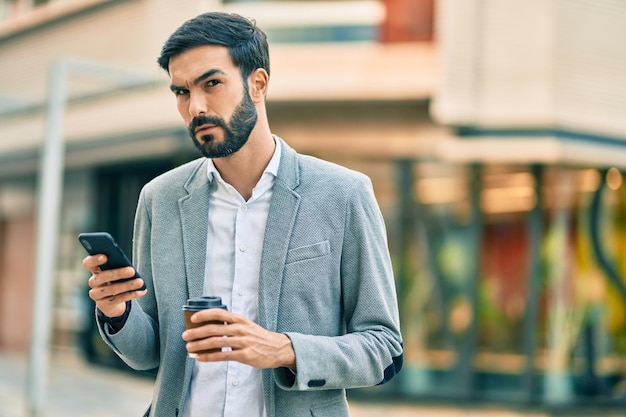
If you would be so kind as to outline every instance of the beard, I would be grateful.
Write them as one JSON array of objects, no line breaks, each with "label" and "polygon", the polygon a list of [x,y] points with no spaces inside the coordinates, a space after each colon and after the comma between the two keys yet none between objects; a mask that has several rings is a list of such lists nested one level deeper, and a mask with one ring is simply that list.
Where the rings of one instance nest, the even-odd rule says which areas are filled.
[{"label": "beard", "polygon": [[[202,115],[193,118],[188,127],[188,131],[195,146],[202,155],[207,158],[222,158],[237,152],[248,140],[251,132],[255,126],[257,121],[257,113],[256,108],[246,87],[244,92],[244,96],[233,112],[230,120],[227,124],[224,119],[218,116],[208,116]],[[216,142],[213,134],[204,135],[199,139],[195,138],[195,129],[205,124],[210,124],[221,128],[224,133],[224,139],[220,142]]]}]

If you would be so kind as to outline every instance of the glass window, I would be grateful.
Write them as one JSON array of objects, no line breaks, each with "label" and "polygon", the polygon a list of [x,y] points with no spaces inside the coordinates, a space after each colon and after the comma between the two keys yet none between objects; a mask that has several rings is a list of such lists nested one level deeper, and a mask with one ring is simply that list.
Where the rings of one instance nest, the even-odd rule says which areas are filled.
[{"label": "glass window", "polygon": [[379,39],[380,27],[385,17],[385,7],[383,2],[375,0],[344,0],[331,2],[327,1],[295,1],[285,0],[281,1],[245,0],[225,0],[223,3],[226,10],[249,16],[254,16],[267,34],[271,43],[375,42]]},{"label": "glass window", "polygon": [[[621,395],[626,338],[624,334],[626,285],[615,285],[626,276],[626,258],[618,255],[626,250],[626,188],[622,184],[622,173],[615,169],[602,172],[595,169],[504,165],[454,165],[432,162],[415,162],[407,183],[413,183],[413,235],[405,240],[405,256],[396,256],[396,267],[402,267],[400,301],[407,364],[401,375],[401,390],[410,395],[444,395],[510,401],[528,400],[532,396],[547,404],[573,404],[590,396],[615,398]],[[604,253],[606,265],[602,265],[598,253]]]}]

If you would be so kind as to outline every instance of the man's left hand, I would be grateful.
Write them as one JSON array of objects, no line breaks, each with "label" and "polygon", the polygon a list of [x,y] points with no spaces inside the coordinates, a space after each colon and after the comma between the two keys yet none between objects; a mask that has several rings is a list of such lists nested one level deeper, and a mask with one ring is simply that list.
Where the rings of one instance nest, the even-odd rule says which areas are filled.
[{"label": "man's left hand", "polygon": [[220,348],[231,348],[212,353],[197,353],[196,360],[205,362],[228,361],[236,361],[256,368],[263,369],[285,367],[296,370],[295,353],[289,337],[282,333],[278,333],[267,330],[250,320],[240,315],[220,309],[209,309],[197,312],[193,315],[191,321],[197,323],[215,321],[227,323],[225,325],[217,324],[208,324],[192,329],[186,330],[181,336],[187,343],[186,348],[189,353],[196,353],[202,350]]}]

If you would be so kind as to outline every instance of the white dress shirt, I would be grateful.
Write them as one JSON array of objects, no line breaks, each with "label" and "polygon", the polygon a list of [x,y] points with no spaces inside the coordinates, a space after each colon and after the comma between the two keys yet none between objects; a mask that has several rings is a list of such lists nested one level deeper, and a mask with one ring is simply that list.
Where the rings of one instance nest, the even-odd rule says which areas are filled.
[{"label": "white dress shirt", "polygon": [[[204,284],[204,295],[219,295],[229,310],[258,323],[258,292],[260,265],[265,230],[273,189],[274,181],[278,171],[281,151],[280,142],[275,140],[276,144],[275,152],[260,179],[253,190],[251,198],[247,201],[229,184],[223,180],[210,159],[208,163],[208,175],[211,188],[208,219],[207,248]],[[184,408],[183,417],[266,417],[264,402],[261,370],[236,362],[221,362],[209,363],[195,362],[193,373]]]}]

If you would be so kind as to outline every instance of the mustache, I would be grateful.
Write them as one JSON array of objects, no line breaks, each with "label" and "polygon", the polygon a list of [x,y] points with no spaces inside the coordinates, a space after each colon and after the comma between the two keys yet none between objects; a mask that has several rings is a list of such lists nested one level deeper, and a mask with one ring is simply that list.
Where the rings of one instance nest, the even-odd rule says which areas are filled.
[{"label": "mustache", "polygon": [[189,124],[188,128],[189,132],[193,135],[196,129],[201,126],[206,124],[210,124],[218,126],[223,128],[227,127],[224,121],[221,117],[201,115],[202,116],[197,116],[193,118]]}]

